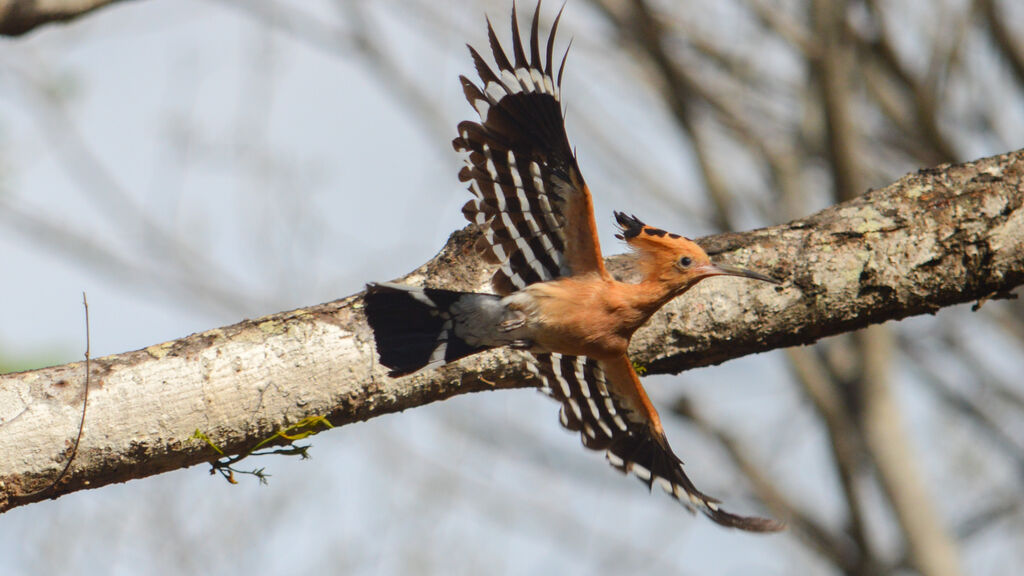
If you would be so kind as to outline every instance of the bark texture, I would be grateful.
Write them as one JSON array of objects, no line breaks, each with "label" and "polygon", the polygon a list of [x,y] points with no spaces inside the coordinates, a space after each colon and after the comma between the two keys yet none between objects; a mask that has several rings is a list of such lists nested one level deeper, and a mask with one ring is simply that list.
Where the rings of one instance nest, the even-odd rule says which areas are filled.
[{"label": "bark texture", "polygon": [[[84,362],[0,376],[0,512],[22,504],[209,461],[219,457],[207,444],[190,438],[198,428],[228,454],[244,452],[277,431],[310,415],[324,415],[337,426],[411,408],[462,393],[534,385],[509,351],[487,353],[437,370],[390,380],[376,363],[372,336],[361,310],[361,295],[247,321],[143,349],[93,360],[88,414],[80,446],[69,472],[54,489],[32,493],[49,485],[62,470],[78,427],[84,383]],[[1024,279],[1024,150],[959,165],[946,165],[909,175],[891,185],[788,224],[749,232],[717,235],[699,241],[722,261],[741,264],[786,280],[778,287],[735,279],[706,281],[665,308],[634,337],[632,355],[652,373],[676,372],[775,348],[807,344],[823,337],[914,314],[934,313],[944,306],[1006,295]],[[473,253],[474,232],[457,231],[436,258],[404,278],[406,282],[485,291],[490,271]],[[609,259],[609,269],[628,276],[628,255]]]}]

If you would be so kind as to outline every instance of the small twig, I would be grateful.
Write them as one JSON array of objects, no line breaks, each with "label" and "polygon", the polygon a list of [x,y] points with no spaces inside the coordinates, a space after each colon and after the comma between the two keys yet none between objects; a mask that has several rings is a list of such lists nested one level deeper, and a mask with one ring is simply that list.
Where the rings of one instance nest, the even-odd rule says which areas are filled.
[{"label": "small twig", "polygon": [[979,298],[975,304],[971,308],[972,313],[980,310],[984,304],[990,300],[1010,300],[1017,299],[1018,295],[1008,290],[1004,291],[996,291]]},{"label": "small twig", "polygon": [[[231,456],[226,456],[223,450],[204,433],[197,428],[191,438],[203,441],[218,453],[221,457],[211,463],[210,474],[220,473],[230,484],[237,484],[234,474],[246,474],[256,476],[262,484],[266,484],[270,475],[265,473],[265,468],[250,470],[240,470],[234,467],[240,461],[250,456],[261,456],[275,454],[297,456],[306,459],[310,457],[308,453],[311,445],[294,445],[294,441],[303,439],[315,433],[314,426],[319,423],[329,429],[334,427],[325,416],[311,416],[301,420],[293,425],[278,431],[273,435],[259,442],[252,448],[245,452]],[[288,446],[260,451],[265,445],[279,438],[288,441]]]},{"label": "small twig", "polygon": [[75,459],[80,442],[83,435],[84,425],[87,409],[90,385],[90,350],[91,344],[89,322],[89,314],[86,294],[83,290],[83,304],[85,317],[86,339],[85,362],[85,388],[80,422],[76,438],[73,444],[69,455],[64,467],[58,476],[46,487],[30,493],[25,494],[22,496],[33,496],[55,488],[68,472],[73,461]]}]

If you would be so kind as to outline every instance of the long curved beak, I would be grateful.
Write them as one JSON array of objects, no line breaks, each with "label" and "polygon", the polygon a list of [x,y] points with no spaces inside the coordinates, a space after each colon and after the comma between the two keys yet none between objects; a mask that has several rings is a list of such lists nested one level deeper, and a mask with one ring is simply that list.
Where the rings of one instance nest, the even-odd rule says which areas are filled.
[{"label": "long curved beak", "polygon": [[723,264],[708,264],[702,268],[702,277],[707,277],[721,275],[744,277],[767,282],[774,284],[781,284],[782,282],[772,277],[748,270],[744,268]]}]

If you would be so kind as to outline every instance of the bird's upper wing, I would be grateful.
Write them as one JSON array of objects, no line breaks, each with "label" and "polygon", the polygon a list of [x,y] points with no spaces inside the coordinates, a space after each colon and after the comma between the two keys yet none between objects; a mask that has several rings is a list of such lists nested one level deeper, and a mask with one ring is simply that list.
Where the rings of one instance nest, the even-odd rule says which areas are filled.
[{"label": "bird's upper wing", "polygon": [[509,60],[488,20],[488,35],[497,70],[493,70],[475,49],[469,46],[480,80],[480,85],[460,76],[466,98],[479,114],[480,122],[464,121],[458,125],[459,136],[452,141],[456,150],[466,153],[465,165],[458,175],[475,197],[462,208],[467,219],[477,224],[484,235],[478,246],[494,263],[501,264],[491,281],[498,294],[508,294],[533,283],[565,276],[595,272],[606,275],[597,236],[590,193],[581,175],[566,134],[560,99],[560,88],[565,59],[564,55],[555,77],[552,61],[554,39],[558,21],[556,17],[542,58],[538,32],[539,4],[531,25],[528,55],[521,38],[514,6],[512,17],[513,60]]},{"label": "bird's upper wing", "polygon": [[541,390],[561,403],[560,420],[565,429],[580,432],[584,446],[596,450],[604,450],[611,465],[624,473],[630,472],[651,488],[656,484],[691,510],[699,510],[720,525],[756,532],[777,531],[785,526],[781,523],[767,518],[739,516],[725,511],[719,505],[719,501],[700,492],[684,472],[683,464],[669,446],[658,415],[643,389],[629,360],[625,355],[613,361],[599,361],[583,356],[568,356],[553,353],[534,355],[527,367],[542,381]]}]

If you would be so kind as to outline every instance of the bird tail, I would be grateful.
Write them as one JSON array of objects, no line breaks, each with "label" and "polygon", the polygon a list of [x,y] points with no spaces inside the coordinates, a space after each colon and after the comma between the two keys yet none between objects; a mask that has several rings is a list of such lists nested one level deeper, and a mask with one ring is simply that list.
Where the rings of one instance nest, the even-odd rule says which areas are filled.
[{"label": "bird tail", "polygon": [[499,296],[386,283],[368,284],[365,299],[365,312],[369,323],[374,332],[381,364],[390,369],[389,376],[396,377],[413,373],[424,368],[442,365],[503,344],[487,336],[495,333],[502,309]]}]

